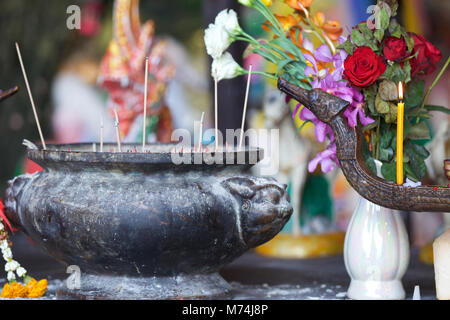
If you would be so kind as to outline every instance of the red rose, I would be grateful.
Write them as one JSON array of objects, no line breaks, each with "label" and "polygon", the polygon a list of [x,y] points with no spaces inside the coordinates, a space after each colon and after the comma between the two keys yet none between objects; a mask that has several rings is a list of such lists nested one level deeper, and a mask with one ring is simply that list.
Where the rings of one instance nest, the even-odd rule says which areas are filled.
[{"label": "red rose", "polygon": [[380,75],[384,73],[386,69],[386,66],[381,56],[379,56],[370,48],[365,46],[361,46],[355,50],[352,56],[348,56],[344,63],[344,74],[347,79],[355,86],[360,87],[367,87],[374,83]]},{"label": "red rose", "polygon": [[426,40],[423,36],[412,33],[408,34],[413,37],[414,41],[414,45],[413,54],[418,53],[417,57],[410,60],[412,74],[413,76],[422,71],[425,74],[429,74],[433,72],[436,68],[438,62],[442,57],[441,52],[432,44]]},{"label": "red rose", "polygon": [[383,54],[386,59],[393,61],[399,60],[405,58],[407,55],[407,46],[406,42],[403,37],[399,38],[393,37],[394,36],[390,36],[385,39],[383,46]]}]

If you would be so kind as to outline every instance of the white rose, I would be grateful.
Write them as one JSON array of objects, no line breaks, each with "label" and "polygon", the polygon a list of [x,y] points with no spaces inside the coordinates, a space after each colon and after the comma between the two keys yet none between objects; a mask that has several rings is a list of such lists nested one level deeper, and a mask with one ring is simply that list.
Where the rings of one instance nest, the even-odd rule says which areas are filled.
[{"label": "white rose", "polygon": [[241,29],[238,22],[237,14],[234,10],[230,9],[230,10],[225,9],[218,14],[215,20],[215,25],[220,27],[220,26],[224,28],[228,33],[232,35],[237,33]]},{"label": "white rose", "polygon": [[219,58],[214,60],[212,64],[211,73],[213,78],[217,77],[218,81],[225,79],[230,79],[234,78],[239,75],[246,73],[241,66],[235,61],[230,53],[226,52]]},{"label": "white rose", "polygon": [[3,230],[4,230],[4,226],[2,222],[0,222],[0,231]]},{"label": "white rose", "polygon": [[8,281],[10,282],[16,279],[14,272],[8,272],[7,277]]},{"label": "white rose", "polygon": [[24,267],[19,267],[16,272],[19,277],[23,277],[23,274],[24,276],[27,272],[26,269],[22,268]]},{"label": "white rose", "polygon": [[218,26],[214,24],[210,24],[208,28],[205,31],[204,41],[206,46],[207,53],[214,59],[219,58],[228,47],[231,43],[231,37],[223,26]]}]

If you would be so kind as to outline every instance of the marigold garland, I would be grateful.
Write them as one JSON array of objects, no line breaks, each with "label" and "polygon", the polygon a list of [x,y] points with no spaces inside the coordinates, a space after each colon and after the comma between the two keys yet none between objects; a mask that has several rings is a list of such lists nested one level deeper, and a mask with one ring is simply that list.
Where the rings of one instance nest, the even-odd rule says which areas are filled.
[{"label": "marigold garland", "polygon": [[[1,293],[1,298],[41,298],[46,292],[48,283],[46,279],[40,280],[39,282],[33,278],[29,277],[26,270],[19,263],[13,259],[11,248],[11,243],[9,240],[7,230],[5,226],[14,232],[14,230],[4,214],[3,209],[4,207],[2,199],[0,197],[0,247],[4,260],[6,261],[5,266],[5,270],[7,273],[7,278],[9,282],[5,284]],[[16,282],[16,274],[19,278],[23,278],[25,285]]]}]

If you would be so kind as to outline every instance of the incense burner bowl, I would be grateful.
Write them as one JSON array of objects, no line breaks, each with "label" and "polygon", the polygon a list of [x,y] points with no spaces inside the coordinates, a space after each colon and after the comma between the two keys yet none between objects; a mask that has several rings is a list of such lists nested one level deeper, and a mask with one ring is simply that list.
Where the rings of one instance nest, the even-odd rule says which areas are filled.
[{"label": "incense burner bowl", "polygon": [[[5,213],[12,223],[32,238],[34,242],[57,260],[69,265],[79,266],[82,275],[80,287],[73,290],[65,289],[60,292],[87,298],[165,298],[209,296],[222,293],[229,289],[228,284],[216,273],[223,267],[250,249],[271,239],[280,231],[291,215],[292,211],[285,185],[281,185],[271,178],[258,178],[245,173],[251,166],[262,158],[262,149],[211,154],[201,153],[184,154],[185,159],[191,159],[192,164],[173,164],[173,145],[148,145],[150,153],[132,152],[134,146],[123,144],[123,153],[92,152],[92,144],[48,146],[48,150],[28,149],[27,156],[43,168],[42,172],[17,177],[10,181],[5,198]],[[223,164],[207,164],[206,156],[222,157]],[[105,150],[113,149],[106,144]]]}]

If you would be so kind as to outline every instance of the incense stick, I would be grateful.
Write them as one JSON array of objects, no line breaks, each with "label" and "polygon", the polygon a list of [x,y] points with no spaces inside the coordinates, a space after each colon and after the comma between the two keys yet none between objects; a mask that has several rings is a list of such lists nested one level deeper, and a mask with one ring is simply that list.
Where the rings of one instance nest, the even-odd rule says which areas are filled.
[{"label": "incense stick", "polygon": [[252,65],[250,65],[248,75],[247,85],[246,90],[244,106],[242,121],[241,130],[240,140],[239,145],[239,149],[243,148],[242,147],[243,138],[244,134],[244,127],[246,115],[246,111],[247,109],[249,92],[251,79],[252,71]]},{"label": "incense stick", "polygon": [[119,121],[118,117],[117,112],[118,111],[114,110],[115,116],[115,123],[114,125],[116,130],[116,134],[118,147],[119,152],[122,152],[121,145],[120,134],[119,125]]},{"label": "incense stick", "polygon": [[218,83],[217,76],[216,74],[214,78],[215,90],[215,139],[216,153],[218,150]]},{"label": "incense stick", "polygon": [[100,152],[103,152],[103,135],[104,127],[103,116],[101,116],[100,123]]},{"label": "incense stick", "polygon": [[22,71],[26,85],[28,93],[31,103],[35,119],[38,129],[40,137],[43,147],[44,150],[46,150],[46,146],[44,138],[42,132],[38,117],[36,110],[34,101],[29,84],[26,72],[24,66],[19,46],[17,42],[15,43],[18,56]]},{"label": "incense stick", "polygon": [[201,152],[202,148],[202,141],[203,131],[202,133],[203,129],[204,113],[203,111],[202,114],[200,122],[200,128],[199,133],[200,131],[199,144],[199,152]]},{"label": "incense stick", "polygon": [[144,98],[144,110],[143,129],[143,138],[142,151],[144,152],[146,141],[146,124],[147,108],[147,104],[148,84],[148,61],[149,61],[148,57],[146,57],[145,68],[145,79]]}]

